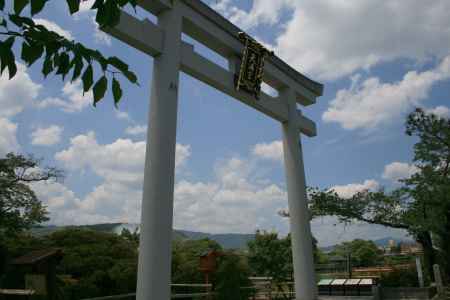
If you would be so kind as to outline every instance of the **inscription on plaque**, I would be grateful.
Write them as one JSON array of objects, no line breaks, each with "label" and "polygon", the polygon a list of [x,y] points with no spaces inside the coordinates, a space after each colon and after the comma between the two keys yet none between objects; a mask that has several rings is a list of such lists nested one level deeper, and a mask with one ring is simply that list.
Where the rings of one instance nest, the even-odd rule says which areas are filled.
[{"label": "inscription on plaque", "polygon": [[273,52],[269,51],[263,46],[252,38],[240,31],[239,38],[245,45],[242,55],[242,60],[238,74],[236,76],[236,90],[243,90],[254,95],[258,100],[260,94],[264,71],[264,62],[266,57],[273,54]]}]

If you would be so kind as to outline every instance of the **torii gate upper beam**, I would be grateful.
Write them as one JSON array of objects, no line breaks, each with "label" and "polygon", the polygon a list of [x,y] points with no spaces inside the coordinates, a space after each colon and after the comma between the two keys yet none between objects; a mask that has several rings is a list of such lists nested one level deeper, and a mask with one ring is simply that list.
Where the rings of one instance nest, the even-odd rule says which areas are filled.
[{"label": "torii gate upper beam", "polygon": [[[181,70],[194,77],[237,99],[271,117],[281,122],[286,122],[288,118],[288,108],[283,102],[262,92],[258,102],[252,96],[244,92],[235,90],[234,81],[234,73],[227,70],[196,53],[192,45],[182,41]],[[116,27],[104,29],[108,33],[149,55],[154,56],[161,54],[163,46],[164,30],[149,20],[139,20],[125,12],[122,12],[120,22]],[[282,90],[293,85],[299,102],[303,104],[310,104],[314,101],[316,96],[309,90],[287,76],[269,61],[265,67],[273,72],[268,71],[265,80],[278,89]],[[229,45],[219,47],[214,38],[205,38],[206,31],[199,30],[200,26],[214,27],[210,24],[195,25],[191,20],[198,22],[207,21],[196,15],[192,15],[192,10],[187,7],[183,27],[189,35],[199,39],[208,46],[216,50],[222,49],[219,53],[228,55],[231,65],[237,58],[237,53],[231,52]],[[298,115],[298,129],[304,134],[311,137],[316,135],[316,127],[314,122],[302,115],[299,110]],[[237,48],[243,49],[241,43],[234,39],[229,40],[235,42]],[[146,8],[150,11],[151,3],[157,3],[157,1],[147,2]],[[230,38],[227,34],[218,32],[215,34]],[[204,39],[211,42],[205,43]],[[226,54],[223,49],[227,49]]]}]

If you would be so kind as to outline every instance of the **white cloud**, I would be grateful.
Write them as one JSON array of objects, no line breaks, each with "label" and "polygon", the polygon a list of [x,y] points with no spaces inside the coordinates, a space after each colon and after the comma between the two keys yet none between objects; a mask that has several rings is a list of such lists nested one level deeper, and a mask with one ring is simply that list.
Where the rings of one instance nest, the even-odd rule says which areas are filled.
[{"label": "white cloud", "polygon": [[281,14],[284,8],[290,7],[294,0],[255,0],[250,11],[248,12],[240,9],[233,5],[231,0],[222,0],[213,4],[212,7],[216,10],[220,12],[233,23],[239,25],[242,29],[246,30],[261,24],[274,25],[279,23]]},{"label": "white cloud", "polygon": [[392,180],[390,181],[396,182],[400,180],[401,179],[406,179],[410,177],[419,171],[419,170],[416,166],[406,163],[398,162],[394,162],[390,164],[385,166],[382,176],[383,179]]},{"label": "white cloud", "polygon": [[433,108],[427,109],[425,111],[426,113],[430,113],[435,115],[440,118],[449,118],[450,116],[450,110],[448,107],[444,106],[438,106]]},{"label": "white cloud", "polygon": [[68,82],[64,85],[62,91],[62,99],[58,97],[54,98],[50,97],[41,101],[36,105],[40,108],[55,107],[60,107],[64,111],[70,113],[79,112],[92,103],[93,99],[91,91],[83,95],[83,90],[82,85],[80,79],[72,83]]},{"label": "white cloud", "polygon": [[209,182],[192,182],[185,180],[180,181],[175,188],[175,207],[174,222],[176,228],[217,233],[224,232],[237,232],[246,233],[253,232],[257,229],[276,229],[283,232],[287,231],[286,224],[277,216],[277,212],[286,205],[287,198],[286,191],[272,183],[261,183],[254,179],[257,172],[248,161],[233,157],[220,163],[215,169],[215,178]]},{"label": "white cloud", "polygon": [[[448,39],[450,40],[450,19],[447,12],[450,11],[450,2],[445,0],[428,2],[419,0],[405,1],[401,0],[383,1],[358,0],[354,1],[318,0],[264,0],[254,1],[250,11],[246,12],[236,6],[230,0],[222,0],[213,6],[233,22],[245,29],[257,26],[261,24],[278,25],[281,31],[274,44],[275,52],[289,63],[299,70],[319,79],[334,79],[349,75],[361,69],[369,69],[378,64],[401,58],[411,59],[416,62],[422,62],[432,57],[442,58],[449,53]],[[284,9],[289,9],[289,16],[284,20],[279,19]]]},{"label": "white cloud", "polygon": [[283,146],[281,141],[274,141],[270,143],[260,143],[255,145],[252,150],[253,154],[260,158],[272,160],[277,161],[283,161]]},{"label": "white cloud", "polygon": [[17,73],[13,79],[9,80],[6,72],[0,78],[0,155],[4,155],[8,152],[20,150],[16,135],[17,131],[17,124],[11,121],[11,118],[22,112],[26,108],[34,104],[42,85],[35,83],[30,77],[26,71],[26,67],[22,64],[18,62],[17,67]]},{"label": "white cloud", "polygon": [[[83,198],[79,198],[66,187],[60,186],[54,190],[40,189],[40,196],[48,204],[51,211],[52,218],[51,222],[58,224],[83,224],[101,222],[138,222],[141,196],[146,143],[142,141],[136,142],[126,139],[118,139],[110,144],[99,144],[94,133],[89,133],[73,137],[68,148],[55,154],[55,159],[61,163],[66,170],[73,171],[91,171],[101,179],[101,183]],[[191,154],[190,146],[177,144],[176,155],[176,166],[177,170],[183,167]]]},{"label": "white cloud", "polygon": [[111,36],[104,32],[100,30],[100,29],[97,22],[95,20],[95,16],[93,16],[91,20],[95,27],[94,35],[94,39],[97,44],[105,45],[107,46],[111,46],[112,42]]},{"label": "white cloud", "polygon": [[15,152],[19,150],[20,149],[16,136],[17,128],[17,124],[13,123],[9,120],[6,118],[1,118],[0,116],[0,155],[1,157],[8,153],[9,152]]},{"label": "white cloud", "polygon": [[[92,132],[72,138],[70,147],[56,154],[55,159],[63,164],[65,169],[72,171],[89,169],[102,178],[102,182],[83,198],[79,199],[69,190],[60,186],[47,192],[42,188],[39,195],[45,200],[52,212],[52,223],[65,224],[69,223],[122,222],[139,222],[145,150],[145,142],[134,142],[124,139],[119,139],[110,144],[99,144]],[[182,179],[175,184],[174,223],[177,228],[215,232],[253,232],[256,228],[278,229],[286,233],[286,223],[279,219],[276,212],[286,204],[286,192],[277,185],[259,180],[257,170],[251,162],[235,157],[217,163],[214,172],[214,177],[209,181],[194,181]],[[176,159],[176,168],[181,169],[191,155],[190,145],[177,144]],[[274,223],[274,218],[281,221]]]},{"label": "white cloud", "polygon": [[132,119],[127,112],[122,111],[118,110],[117,111],[116,109],[115,114],[117,118],[117,119],[121,120],[132,121]]},{"label": "white cloud", "polygon": [[350,198],[357,193],[360,192],[367,190],[373,191],[379,188],[379,184],[377,181],[373,180],[365,180],[362,184],[358,183],[354,183],[346,185],[337,185],[330,188],[330,190],[334,190],[340,197],[346,198]]},{"label": "white cloud", "polygon": [[79,13],[85,13],[89,11],[95,2],[95,0],[85,0],[81,2],[80,5]]},{"label": "white cloud", "polygon": [[49,146],[54,145],[60,142],[63,129],[62,127],[55,125],[51,125],[50,127],[44,128],[40,127],[31,133],[32,142],[31,140],[32,145]]},{"label": "white cloud", "polygon": [[450,56],[448,56],[437,66],[430,70],[422,72],[411,71],[405,74],[401,81],[393,83],[382,83],[379,78],[371,77],[361,82],[358,76],[353,77],[353,82],[350,88],[339,90],[336,95],[336,98],[331,101],[327,110],[321,117],[326,122],[336,122],[346,129],[356,129],[360,128],[371,129],[390,122],[398,118],[413,107],[419,105],[421,101],[426,99],[432,86],[438,82],[450,78]]},{"label": "white cloud", "polygon": [[146,133],[147,131],[147,126],[141,125],[137,125],[132,127],[127,127],[125,131],[127,133],[125,134],[134,135],[142,135]]},{"label": "white cloud", "polygon": [[25,66],[20,63],[16,65],[18,69],[15,77],[10,81],[5,73],[0,78],[0,117],[12,117],[23,111],[25,107],[30,106],[37,97],[42,85],[33,82],[28,74],[27,74]]},{"label": "white cloud", "polygon": [[37,18],[32,20],[38,25],[42,25],[48,29],[48,30],[53,31],[64,37],[69,40],[73,40],[74,39],[70,31],[65,30],[62,28],[57,24],[52,21],[46,20],[48,19]]}]

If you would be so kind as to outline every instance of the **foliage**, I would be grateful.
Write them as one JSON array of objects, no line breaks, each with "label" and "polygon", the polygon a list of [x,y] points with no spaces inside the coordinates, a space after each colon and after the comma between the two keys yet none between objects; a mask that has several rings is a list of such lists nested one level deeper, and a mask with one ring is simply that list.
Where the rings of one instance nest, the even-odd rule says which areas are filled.
[{"label": "foliage", "polygon": [[207,251],[212,250],[220,251],[221,247],[217,242],[207,239],[200,240],[174,240],[172,246],[172,283],[195,283],[204,282],[203,274],[199,272],[198,268],[199,266],[199,259],[200,255]]},{"label": "foliage", "polygon": [[[137,261],[137,244],[116,234],[75,228],[68,228],[55,232],[48,236],[37,238],[23,234],[19,239],[9,239],[7,245],[12,257],[16,257],[34,250],[49,248],[61,248],[64,254],[63,258],[57,268],[57,274],[61,277],[62,291],[69,299],[76,299],[119,294],[134,292],[136,287]],[[5,282],[16,289],[19,282],[13,282],[7,278]]]},{"label": "foliage", "polygon": [[413,268],[407,269],[396,269],[392,272],[388,273],[383,273],[379,281],[380,285],[384,287],[419,287],[417,271]]},{"label": "foliage", "polygon": [[336,216],[340,221],[347,222],[360,221],[408,230],[424,248],[425,262],[429,275],[432,275],[432,266],[436,261],[436,245],[439,250],[439,255],[446,268],[446,272],[450,277],[450,176],[449,172],[450,160],[450,120],[426,113],[422,109],[418,109],[408,116],[406,124],[406,134],[419,138],[414,146],[414,157],[413,161],[418,171],[410,177],[402,180],[403,186],[390,192],[386,192],[382,189],[378,191],[362,191],[349,198],[340,197],[335,191],[326,189],[322,190],[315,188],[310,189],[310,207],[313,217],[328,215]]},{"label": "foliage", "polygon": [[[292,250],[292,244],[290,234],[283,238],[280,238],[276,232],[257,231],[254,240],[248,241],[248,261],[251,271],[254,276],[259,276],[272,277],[275,282],[282,282],[289,281],[293,275]],[[313,248],[314,260],[318,262],[326,259],[323,254],[317,246],[317,240],[313,238]]]},{"label": "foliage", "polygon": [[45,167],[43,168],[39,166],[41,161],[36,159],[31,156],[26,156],[10,153],[4,158],[0,159],[0,236],[11,235],[17,234],[23,230],[47,220],[45,208],[37,198],[30,186],[31,183],[60,179],[62,176],[62,172],[55,168]]},{"label": "foliage", "polygon": [[217,300],[227,300],[231,299],[236,300],[248,300],[253,290],[248,288],[252,285],[249,279],[250,272],[248,267],[241,257],[231,252],[227,252],[220,260],[219,267],[216,276],[217,283],[215,287],[216,297]]},{"label": "foliage", "polygon": [[365,267],[374,266],[378,264],[382,259],[382,251],[378,249],[376,245],[373,241],[369,241],[358,239],[349,242],[345,242],[337,246],[331,254],[346,257],[349,253],[351,256],[352,267]]},{"label": "foliage", "polygon": [[274,281],[282,282],[292,277],[293,270],[292,267],[292,257],[291,240],[290,236],[283,238],[279,238],[276,232],[257,231],[254,240],[248,242],[248,260],[252,273],[256,276],[272,277]]},{"label": "foliage", "polygon": [[[93,90],[94,106],[104,97],[110,80],[115,105],[118,104],[122,96],[122,90],[116,75],[121,74],[133,84],[137,84],[137,77],[122,60],[116,57],[106,57],[97,50],[91,49],[78,42],[69,40],[53,31],[49,30],[44,26],[36,24],[32,17],[41,12],[50,0],[14,0],[8,1],[0,0],[0,31],[0,36],[4,36],[4,40],[0,40],[0,76],[7,68],[9,73],[9,79],[13,78],[17,71],[16,58],[13,47],[21,42],[21,58],[29,67],[42,57],[42,74],[46,77],[52,73],[61,76],[63,81],[68,74],[72,73],[71,82],[81,77],[84,93]],[[116,26],[120,20],[120,10],[129,4],[134,8],[137,4],[137,0],[96,0],[91,9],[96,11],[96,21],[101,28]],[[70,14],[74,14],[79,11],[81,0],[66,0]],[[94,82],[94,73],[98,67],[100,71],[100,77]],[[29,16],[25,16],[23,12],[29,8]]]}]

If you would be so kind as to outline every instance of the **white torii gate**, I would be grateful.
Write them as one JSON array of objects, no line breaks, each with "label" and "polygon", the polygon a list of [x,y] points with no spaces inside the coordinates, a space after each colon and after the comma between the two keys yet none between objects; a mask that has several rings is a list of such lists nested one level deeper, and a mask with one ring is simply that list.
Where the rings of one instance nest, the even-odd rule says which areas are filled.
[{"label": "white torii gate", "polygon": [[[275,98],[261,92],[259,100],[249,93],[236,90],[234,80],[244,46],[238,37],[239,29],[199,0],[139,0],[138,5],[157,17],[157,25],[147,19],[140,20],[122,11],[120,23],[116,27],[103,29],[116,38],[153,57],[154,62],[148,130],[144,178],[137,291],[137,300],[168,300],[171,296],[170,286],[171,278],[171,250],[173,214],[174,179],[178,98],[179,70],[184,72],[229,95],[282,123],[284,157],[290,217],[296,299],[301,300],[312,300],[317,298],[313,260],[312,241],[307,204],[305,179],[300,136],[300,132],[311,137],[316,135],[315,123],[302,115],[301,111],[297,109],[297,103],[304,105],[314,104],[317,97],[322,96],[323,86],[307,78],[299,73],[275,56],[268,57],[265,63],[263,81],[279,91],[279,96]],[[229,60],[229,70],[226,70],[195,52],[193,45],[182,41],[182,32],[200,42]]]}]

